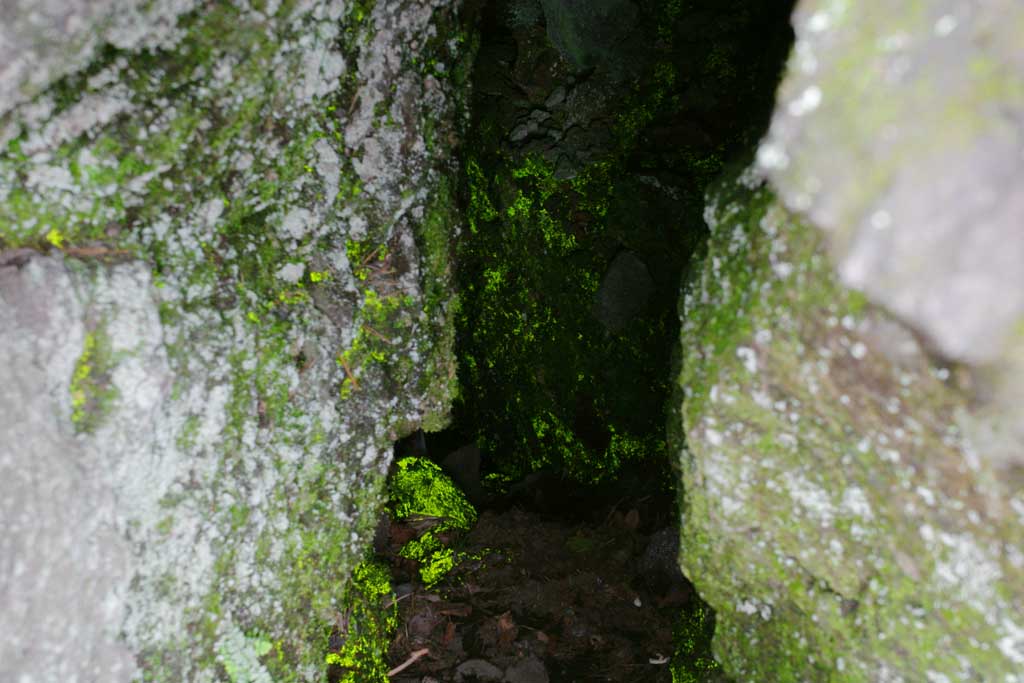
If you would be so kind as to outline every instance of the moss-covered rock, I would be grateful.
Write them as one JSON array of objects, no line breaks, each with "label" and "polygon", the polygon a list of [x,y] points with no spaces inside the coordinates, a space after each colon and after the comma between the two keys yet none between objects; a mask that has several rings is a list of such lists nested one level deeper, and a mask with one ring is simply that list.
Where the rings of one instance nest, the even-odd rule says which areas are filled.
[{"label": "moss-covered rock", "polygon": [[[457,141],[458,68],[465,42],[456,8],[445,0],[268,1],[227,3],[122,3],[115,21],[106,5],[82,16],[99,37],[41,76],[0,91],[0,428],[8,445],[0,462],[6,526],[1,575],[10,599],[0,618],[0,678],[297,681],[322,678],[329,637],[349,608],[346,581],[372,536],[394,439],[418,426],[443,426],[455,387],[450,242],[458,226],[449,188],[450,150]],[[108,41],[107,27],[134,19],[132,41]]]},{"label": "moss-covered rock", "polygon": [[935,354],[980,368],[975,399],[993,406],[986,420],[974,430],[988,458],[1023,464],[1020,445],[1024,438],[1024,415],[1016,410],[1024,397],[1024,270],[1024,232],[1019,227],[1024,208],[1024,158],[1021,154],[1020,123],[1024,108],[1024,6],[1013,0],[997,0],[975,8],[957,0],[888,3],[883,7],[861,3],[802,0],[792,20],[798,37],[768,136],[758,156],[786,206],[805,215],[828,235],[828,250],[844,284],[858,289],[916,329]]},{"label": "moss-covered rock", "polygon": [[681,561],[686,573],[718,614],[713,650],[727,671],[741,681],[885,681],[1023,680],[1024,628],[1019,609],[1024,597],[1024,497],[975,446],[958,423],[973,407],[956,369],[933,363],[903,325],[837,281],[819,231],[786,209],[754,173],[724,181],[709,197],[706,218],[712,233],[702,268],[684,299],[677,447],[684,489]]},{"label": "moss-covered rock", "polygon": [[458,554],[451,546],[451,535],[468,532],[477,520],[477,513],[462,492],[437,464],[425,459],[413,457],[399,460],[390,478],[388,489],[391,515],[395,521],[408,523],[412,527],[420,527],[417,537],[410,540],[401,548],[399,555],[418,564],[421,578],[425,586],[431,587],[446,575],[458,562]]}]

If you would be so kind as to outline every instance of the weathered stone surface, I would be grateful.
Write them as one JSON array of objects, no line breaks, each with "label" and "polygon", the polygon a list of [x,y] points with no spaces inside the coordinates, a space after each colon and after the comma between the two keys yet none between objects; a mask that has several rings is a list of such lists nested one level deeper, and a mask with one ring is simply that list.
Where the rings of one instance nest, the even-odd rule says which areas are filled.
[{"label": "weathered stone surface", "polygon": [[1019,224],[1024,211],[1024,148],[1021,133],[1024,118],[1024,6],[1008,0],[977,5],[957,0],[929,3],[893,3],[881,8],[804,0],[793,18],[798,37],[769,134],[758,155],[788,207],[803,213],[827,233],[830,254],[845,285],[859,289],[914,328],[936,355],[972,366],[974,400],[988,408],[978,412],[971,430],[985,457],[1008,464],[1024,462],[1024,412],[1016,410],[1024,401],[1024,236]]},{"label": "weathered stone surface", "polygon": [[792,22],[798,35],[769,135],[758,154],[786,206],[803,213],[828,234],[829,249],[845,285],[859,289],[920,331],[943,357],[974,364],[990,363],[1020,352],[1024,302],[1024,233],[1020,223],[1024,210],[1024,49],[1024,4],[1011,0],[982,3],[949,0],[876,4],[802,0]]},{"label": "weathered stone surface", "polygon": [[[66,5],[94,26],[139,14],[132,40],[116,41],[100,29],[79,47],[70,37],[89,33],[67,23],[69,62],[43,46],[33,57],[41,80],[4,79],[0,99],[0,494],[5,530],[0,549],[0,680],[202,681],[321,680],[328,631],[345,609],[339,602],[347,576],[370,543],[393,439],[417,427],[442,425],[454,386],[449,242],[457,226],[445,166],[454,132],[455,89],[446,75],[461,55],[455,10],[447,0],[381,0],[375,3],[311,0],[302,2],[212,3],[180,16],[176,3]],[[13,22],[35,20],[8,3]]]},{"label": "weathered stone surface", "polygon": [[31,99],[54,80],[86,65],[99,47],[106,44],[122,49],[132,49],[143,43],[148,47],[165,47],[173,44],[177,17],[195,8],[196,0],[161,0],[143,3],[136,0],[4,0],[0,5],[0,69],[0,114],[4,114],[13,106]]},{"label": "weathered stone surface", "polygon": [[1018,470],[1000,470],[961,426],[975,407],[958,371],[935,364],[901,323],[837,280],[818,229],[791,213],[751,173],[711,194],[705,218],[713,231],[703,269],[685,297],[682,344],[680,457],[685,492],[680,560],[687,575],[717,612],[715,653],[730,674],[740,681],[1022,681],[1024,669],[1024,502]]},{"label": "weathered stone surface", "polygon": [[[95,291],[78,274],[67,270],[59,258],[33,258],[22,267],[0,267],[0,390],[0,478],[3,488],[0,509],[4,525],[0,554],[6,559],[2,570],[0,672],[7,681],[29,672],[47,670],[54,679],[123,679],[135,669],[132,651],[117,639],[120,608],[129,590],[132,545],[119,530],[125,523],[118,510],[133,507],[158,517],[159,499],[148,499],[149,479],[160,474],[151,429],[159,410],[161,391],[173,381],[161,339],[159,319],[151,297],[148,268],[138,265],[120,265],[103,274],[104,301],[95,301]],[[88,335],[86,316],[104,316],[106,328],[116,330],[113,354],[128,354],[104,381],[121,390],[115,419],[96,435],[80,440],[73,429],[70,384]],[[61,650],[63,641],[85,645],[74,658]],[[111,481],[121,479],[116,491]]]},{"label": "weathered stone surface", "polygon": [[726,668],[740,680],[918,681],[1024,681],[1024,488],[1024,338],[1024,253],[1021,124],[1024,119],[1024,10],[1014,2],[850,3],[803,0],[794,17],[797,39],[768,137],[758,152],[759,165],[778,192],[777,197],[752,173],[713,192],[706,216],[713,233],[703,272],[686,297],[682,368],[681,459],[686,492],[681,555],[684,569],[719,615],[714,647]]}]

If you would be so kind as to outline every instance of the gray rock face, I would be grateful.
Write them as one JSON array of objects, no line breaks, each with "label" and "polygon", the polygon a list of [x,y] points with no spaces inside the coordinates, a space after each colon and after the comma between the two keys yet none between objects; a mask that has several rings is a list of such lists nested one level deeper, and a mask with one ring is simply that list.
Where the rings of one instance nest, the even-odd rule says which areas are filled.
[{"label": "gray rock face", "polygon": [[818,681],[1024,681],[1024,630],[1019,607],[1024,601],[1024,494],[1017,470],[1003,471],[965,425],[976,408],[949,368],[934,365],[907,328],[837,280],[817,229],[782,207],[771,191],[748,175],[713,192],[706,215],[712,234],[701,276],[686,298],[679,385],[684,393],[677,444],[685,494],[680,557],[686,575],[716,611],[715,656],[736,680]]},{"label": "gray rock face", "polygon": [[[152,430],[159,416],[162,395],[172,380],[147,268],[137,264],[117,266],[93,285],[80,273],[69,272],[59,258],[33,258],[22,266],[0,266],[0,388],[0,480],[3,492],[0,503],[4,532],[0,540],[0,634],[0,678],[17,681],[19,675],[43,671],[54,680],[125,680],[135,670],[134,655],[117,637],[132,576],[132,549],[124,512],[131,507],[157,514],[158,499],[146,500],[154,450]],[[69,387],[89,332],[86,321],[91,316],[104,316],[118,343],[110,352],[127,355],[108,382],[122,391],[115,418],[95,434],[83,438],[75,433]],[[66,657],[61,643],[84,644],[77,657]]]},{"label": "gray rock face", "polygon": [[153,47],[172,44],[176,18],[196,6],[195,0],[162,0],[144,3],[133,0],[4,0],[0,5],[0,69],[0,114],[5,114],[13,106],[31,99],[53,81],[86,65],[98,47],[106,43],[122,49],[132,49],[144,40]]},{"label": "gray rock face", "polygon": [[907,3],[841,5],[817,0],[803,0],[793,19],[797,40],[769,135],[758,155],[787,206],[806,215],[828,234],[830,251],[845,285],[857,288],[923,333],[942,356],[977,365],[1001,360],[1010,348],[1020,349],[1024,302],[1024,231],[1020,228],[1024,209],[1024,49],[1024,6],[1012,0],[977,4],[954,0],[931,2],[925,10]]},{"label": "gray rock face", "polygon": [[754,171],[724,183],[708,197],[709,253],[684,305],[679,449],[686,501],[680,555],[685,572],[716,611],[715,653],[729,673],[741,680],[916,681],[1024,681],[1024,496],[1024,405],[1021,386],[1024,375],[1024,230],[1024,157],[1019,130],[1024,119],[1024,9],[1016,2],[846,3],[803,0],[794,18],[797,40],[768,137],[757,154],[774,190]]},{"label": "gray rock face", "polygon": [[[0,680],[215,681],[321,680],[326,633],[340,619],[345,581],[371,541],[394,439],[417,428],[443,425],[454,382],[448,244],[457,226],[443,173],[454,116],[452,86],[414,68],[414,59],[458,59],[457,43],[436,39],[458,24],[449,2],[381,0],[370,14],[354,3],[312,0],[298,3],[210,3],[175,22],[182,3],[63,5],[69,16],[81,16],[120,52],[75,47],[70,36],[88,33],[64,15],[28,16],[21,5],[4,5],[12,24],[39,22],[69,39],[69,62],[51,59],[45,45],[24,54],[46,78],[0,92],[0,506]],[[135,16],[132,37],[114,41],[110,30]],[[75,87],[46,85],[65,72]]]}]

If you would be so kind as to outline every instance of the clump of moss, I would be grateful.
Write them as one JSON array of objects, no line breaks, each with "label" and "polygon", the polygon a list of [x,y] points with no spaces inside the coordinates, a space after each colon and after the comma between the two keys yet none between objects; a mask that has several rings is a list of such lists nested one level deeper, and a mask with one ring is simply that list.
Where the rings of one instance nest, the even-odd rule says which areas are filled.
[{"label": "clump of moss", "polygon": [[607,332],[592,312],[605,269],[624,244],[644,252],[643,236],[628,236],[607,220],[617,192],[613,179],[622,170],[613,159],[593,164],[573,179],[558,179],[552,165],[537,155],[519,159],[505,153],[481,162],[471,158],[467,165],[470,234],[460,246],[462,305],[458,319],[462,381],[473,401],[463,401],[458,409],[483,450],[498,459],[496,470],[510,478],[550,466],[579,481],[591,484],[615,477],[624,462],[651,457],[661,449],[662,405],[668,367],[667,349],[674,326],[674,307],[655,305],[622,335]]},{"label": "clump of moss", "polygon": [[698,600],[693,607],[680,614],[673,632],[673,640],[675,648],[670,664],[673,683],[703,683],[711,679],[721,671],[721,667],[711,654],[711,647],[715,626],[715,616],[711,608]]},{"label": "clump of moss", "polygon": [[76,431],[80,433],[92,433],[109,413],[118,394],[111,377],[114,361],[109,337],[104,326],[100,325],[85,335],[83,350],[77,361],[70,381],[71,419]]},{"label": "clump of moss", "polygon": [[[476,72],[478,93],[464,170],[468,231],[459,244],[461,306],[457,318],[461,384],[468,399],[455,404],[457,419],[484,451],[492,485],[515,480],[528,471],[546,468],[585,484],[618,479],[626,462],[651,464],[664,458],[664,410],[671,376],[669,352],[679,327],[675,301],[687,261],[707,235],[702,219],[704,189],[734,155],[748,153],[763,129],[787,41],[785,28],[765,33],[765,22],[789,13],[786,6],[703,0],[664,3],[641,0],[637,31],[652,38],[642,55],[626,50],[610,72],[633,75],[615,85],[598,119],[582,125],[604,148],[575,149],[577,143],[528,140],[520,145],[509,142],[511,129],[521,118],[492,103],[500,91],[523,113],[545,110],[553,121],[566,114],[546,102],[552,83],[526,82],[509,89],[501,49],[482,49]],[[622,331],[609,331],[592,314],[602,281],[617,254],[628,250],[647,266],[656,286],[644,309]],[[494,41],[515,41],[524,55],[533,47],[522,36],[545,40],[544,33],[518,28]],[[588,76],[594,93],[607,86],[600,73]],[[498,15],[510,3],[498,1]],[[516,68],[513,76],[535,71]]]},{"label": "clump of moss", "polygon": [[390,506],[394,519],[424,526],[425,530],[420,536],[406,543],[400,552],[401,556],[418,562],[422,581],[428,587],[433,586],[453,568],[459,559],[458,553],[447,545],[451,535],[468,531],[475,524],[477,517],[476,511],[452,480],[433,462],[420,458],[407,458],[398,462],[389,482]]},{"label": "clump of moss", "polygon": [[328,666],[328,679],[334,683],[386,683],[388,669],[385,659],[389,645],[397,627],[397,605],[391,590],[389,569],[383,564],[374,560],[367,560],[355,568],[346,587],[344,602],[349,608],[338,626],[345,631],[339,634],[342,643],[326,655],[325,661]]}]

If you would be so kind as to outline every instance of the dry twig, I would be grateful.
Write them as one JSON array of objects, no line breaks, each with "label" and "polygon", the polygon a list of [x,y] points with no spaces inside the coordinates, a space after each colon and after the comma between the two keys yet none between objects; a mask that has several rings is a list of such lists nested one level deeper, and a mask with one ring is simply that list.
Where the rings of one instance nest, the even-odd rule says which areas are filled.
[{"label": "dry twig", "polygon": [[405,662],[389,671],[387,675],[390,678],[400,673],[412,665],[421,658],[429,654],[429,648],[422,648],[411,653],[409,657]]},{"label": "dry twig", "polygon": [[393,342],[386,337],[381,333],[368,324],[364,323],[362,326],[365,330],[375,335],[385,343],[389,345],[393,345]]},{"label": "dry twig", "polygon": [[356,378],[347,360],[344,356],[340,356],[339,358],[343,368],[347,376],[351,381],[353,390],[358,390],[358,383]]}]

